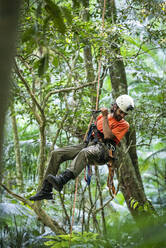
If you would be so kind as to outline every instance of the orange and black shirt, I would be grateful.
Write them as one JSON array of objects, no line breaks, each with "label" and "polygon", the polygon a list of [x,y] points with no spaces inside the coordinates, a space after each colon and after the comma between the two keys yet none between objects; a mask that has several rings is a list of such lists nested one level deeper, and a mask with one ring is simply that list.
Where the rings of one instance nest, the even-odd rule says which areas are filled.
[{"label": "orange and black shirt", "polygon": [[[124,136],[128,130],[129,128],[129,124],[126,120],[122,119],[123,120],[117,121],[110,113],[108,116],[108,120],[109,126],[113,134],[116,138],[114,140],[116,143],[117,145]],[[103,117],[101,113],[97,118],[97,128],[99,131],[103,133]]]}]

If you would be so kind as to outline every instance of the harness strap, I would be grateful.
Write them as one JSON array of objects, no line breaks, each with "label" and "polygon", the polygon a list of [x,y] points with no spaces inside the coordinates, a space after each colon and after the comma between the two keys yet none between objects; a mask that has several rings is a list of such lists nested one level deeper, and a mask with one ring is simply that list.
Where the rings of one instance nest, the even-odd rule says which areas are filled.
[{"label": "harness strap", "polygon": [[89,130],[87,134],[86,140],[85,141],[87,144],[87,146],[89,142],[92,137],[92,134],[94,134],[93,136],[93,140],[95,144],[97,144],[99,140],[99,136],[101,138],[104,143],[104,137],[103,133],[100,132],[97,128],[96,124],[94,123],[93,122],[90,126]]}]

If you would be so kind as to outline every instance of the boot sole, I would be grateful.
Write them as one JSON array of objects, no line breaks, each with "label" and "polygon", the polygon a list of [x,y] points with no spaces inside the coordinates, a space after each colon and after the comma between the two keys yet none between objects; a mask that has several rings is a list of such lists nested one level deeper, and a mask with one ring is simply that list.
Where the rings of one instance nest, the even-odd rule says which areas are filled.
[{"label": "boot sole", "polygon": [[33,196],[29,198],[29,200],[34,201],[45,200],[43,199],[49,200],[53,200],[53,198],[52,193],[49,197],[48,195],[46,196],[38,196],[34,197],[36,196],[33,197]]},{"label": "boot sole", "polygon": [[54,178],[56,178],[54,176],[50,175],[48,175],[47,178],[47,180],[54,188],[56,190],[59,192],[61,191],[63,187],[59,187],[58,183],[57,185],[56,183]]}]

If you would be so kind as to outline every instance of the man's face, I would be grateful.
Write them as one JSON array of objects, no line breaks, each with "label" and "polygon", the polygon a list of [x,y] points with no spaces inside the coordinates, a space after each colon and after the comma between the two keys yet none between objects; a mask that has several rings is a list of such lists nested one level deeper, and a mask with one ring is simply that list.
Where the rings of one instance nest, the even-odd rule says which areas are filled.
[{"label": "man's face", "polygon": [[113,115],[116,120],[119,121],[123,119],[127,114],[124,112],[123,112],[118,106],[114,112],[114,115]]}]

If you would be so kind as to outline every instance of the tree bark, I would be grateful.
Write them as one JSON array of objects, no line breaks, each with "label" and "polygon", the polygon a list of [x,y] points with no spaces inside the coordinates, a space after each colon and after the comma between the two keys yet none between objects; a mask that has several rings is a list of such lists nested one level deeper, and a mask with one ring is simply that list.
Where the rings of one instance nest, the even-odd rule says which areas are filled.
[{"label": "tree bark", "polygon": [[12,60],[15,46],[16,36],[16,32],[17,28],[18,18],[19,9],[21,1],[19,0],[12,0],[14,1],[6,0],[0,0],[0,107],[1,105],[0,112],[0,181],[1,183],[3,172],[3,171],[1,159],[2,148],[3,138],[3,130],[5,118],[5,114],[7,109],[8,100],[10,84],[10,75],[12,63]]},{"label": "tree bark", "polygon": [[16,162],[16,179],[17,183],[21,190],[23,190],[23,174],[22,169],[21,156],[19,140],[18,131],[17,125],[15,112],[14,107],[14,103],[13,103],[10,108],[11,110],[11,114],[12,124],[14,140],[14,146]]},{"label": "tree bark", "polygon": [[40,189],[43,182],[44,173],[45,169],[45,160],[46,162],[45,153],[46,140],[45,133],[45,123],[43,123],[40,127],[40,146],[39,150],[38,163],[38,190]]},{"label": "tree bark", "polygon": [[[143,205],[147,201],[146,196],[144,190],[142,181],[138,166],[138,160],[136,148],[136,133],[134,127],[132,127],[124,139],[121,142],[121,146],[117,150],[117,156],[118,160],[114,163],[117,169],[117,174],[119,181],[121,190],[123,194],[126,201],[128,207],[134,218],[136,215],[135,211],[131,208],[129,198],[133,198]],[[112,93],[114,100],[118,96],[122,94],[128,94],[128,89],[126,75],[125,68],[120,51],[119,47],[114,43],[111,47],[112,61],[109,61],[110,67],[109,65],[109,70],[111,81],[112,89]],[[114,23],[116,22],[116,9],[114,0],[110,0],[109,3],[112,7],[108,9],[110,10],[109,16],[111,16]],[[117,45],[118,43],[118,37],[117,39]],[[132,122],[131,125],[132,126]]]}]

